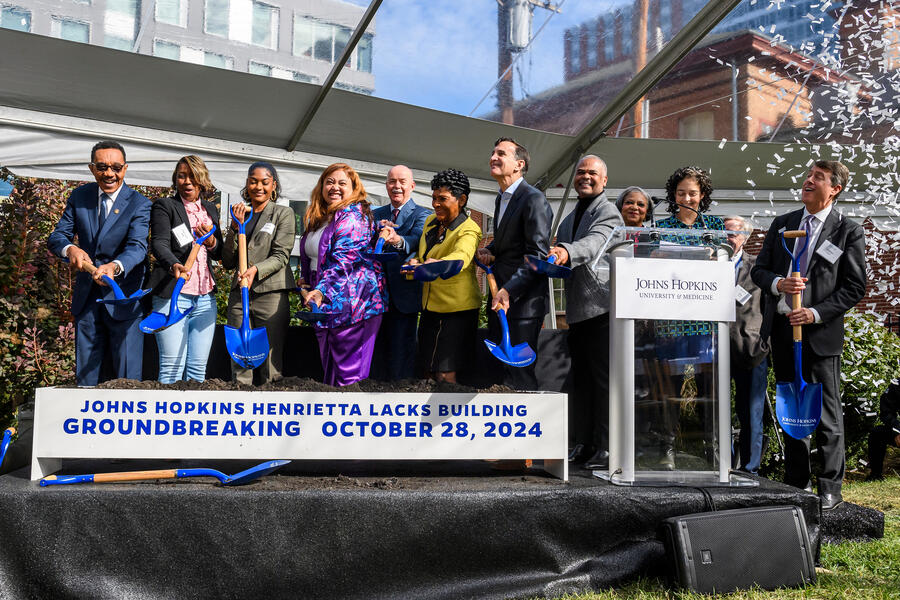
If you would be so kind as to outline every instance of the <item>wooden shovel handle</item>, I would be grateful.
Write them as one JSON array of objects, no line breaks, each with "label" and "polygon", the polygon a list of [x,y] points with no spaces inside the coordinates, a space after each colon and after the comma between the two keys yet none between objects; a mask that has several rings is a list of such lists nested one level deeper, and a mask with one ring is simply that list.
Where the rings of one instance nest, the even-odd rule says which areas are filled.
[{"label": "wooden shovel handle", "polygon": [[[239,274],[245,272],[248,267],[247,255],[246,234],[242,233],[238,233],[238,262]],[[246,281],[246,278],[241,278],[241,287],[249,287],[249,285]]]},{"label": "wooden shovel handle", "polygon": [[92,264],[88,262],[84,262],[82,265],[82,270],[92,275],[96,272],[97,268],[97,267]]},{"label": "wooden shovel handle", "polygon": [[787,239],[802,238],[806,237],[806,232],[802,230],[794,230],[790,231],[783,231],[783,237]]},{"label": "wooden shovel handle", "polygon": [[486,275],[489,286],[491,293],[492,298],[496,298],[498,291],[498,287],[495,278],[494,274],[489,272]]},{"label": "wooden shovel handle", "polygon": [[176,473],[176,469],[167,469],[163,470],[153,470],[126,472],[94,474],[94,482],[136,481],[140,480],[161,479],[172,479],[177,477]]},{"label": "wooden shovel handle", "polygon": [[[797,294],[792,295],[792,309],[796,310],[802,307],[802,292]],[[793,328],[793,341],[802,341],[802,326],[796,324]],[[791,276],[799,279],[801,276],[800,272],[792,272]]]},{"label": "wooden shovel handle", "polygon": [[198,255],[201,248],[201,244],[194,243],[187,259],[184,264],[184,270],[181,275],[182,278],[187,279],[187,276],[196,261]]}]

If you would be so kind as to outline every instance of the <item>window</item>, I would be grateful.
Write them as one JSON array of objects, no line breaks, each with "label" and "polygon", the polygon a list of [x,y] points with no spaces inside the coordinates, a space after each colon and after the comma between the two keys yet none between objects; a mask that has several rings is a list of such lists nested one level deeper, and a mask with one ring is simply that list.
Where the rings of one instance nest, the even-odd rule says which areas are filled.
[{"label": "window", "polygon": [[572,73],[577,73],[581,70],[580,59],[580,39],[578,33],[573,33],[569,39],[569,60]]},{"label": "window", "polygon": [[252,9],[252,29],[251,42],[255,45],[261,46],[272,49],[277,49],[278,31],[278,9],[272,6],[258,2],[253,2]]},{"label": "window", "polygon": [[604,49],[604,58],[605,62],[610,63],[615,60],[615,20],[613,15],[609,15],[604,18],[605,26]]},{"label": "window", "polygon": [[228,69],[233,69],[233,58],[207,51],[208,52],[204,52],[204,57],[203,64],[207,66]]},{"label": "window", "polygon": [[31,15],[30,11],[16,7],[3,7],[0,11],[0,27],[15,30],[29,32],[31,29]]},{"label": "window", "polygon": [[204,20],[204,31],[209,34],[216,35],[223,37],[228,37],[229,29],[229,14],[230,4],[229,0],[206,0]]},{"label": "window", "polygon": [[[587,28],[587,67],[592,68],[596,67],[598,62],[598,46],[597,23],[590,23]],[[612,33],[609,31],[608,35]]]},{"label": "window", "polygon": [[53,17],[51,23],[51,35],[62,39],[85,43],[89,43],[90,39],[90,25],[87,23],[67,19],[60,17]]},{"label": "window", "polygon": [[373,38],[372,34],[364,34],[356,48],[357,55],[356,70],[363,72],[371,73],[372,69],[372,50]]},{"label": "window", "polygon": [[313,57],[317,60],[323,60],[329,62],[333,62],[333,28],[331,25],[317,22],[314,29],[314,53]]},{"label": "window", "polygon": [[346,27],[340,26],[335,26],[334,35],[334,49],[332,62],[338,60],[341,56],[349,42],[350,37],[353,31]]},{"label": "window", "polygon": [[158,57],[176,60],[180,60],[180,46],[175,43],[162,40],[154,40],[153,55]]},{"label": "window", "polygon": [[295,17],[294,25],[293,52],[294,56],[303,56],[312,58],[313,54],[314,38],[314,34],[316,26],[316,22],[310,19],[301,17]]},{"label": "window", "polygon": [[138,0],[107,0],[104,18],[104,46],[122,49],[131,49],[134,41],[138,23],[139,5]]},{"label": "window", "polygon": [[714,116],[712,111],[708,111],[687,116],[679,120],[679,139],[702,140],[714,140]]},{"label": "window", "polygon": [[250,61],[249,65],[248,72],[252,74],[267,76],[272,76],[272,67],[261,63]]},{"label": "window", "polygon": [[293,75],[293,79],[296,81],[308,83],[317,83],[319,78],[304,73],[294,72]]},{"label": "window", "polygon": [[155,11],[155,18],[157,22],[169,24],[183,27],[187,26],[188,0],[156,0]]},{"label": "window", "polygon": [[664,41],[668,41],[671,37],[672,31],[673,20],[671,0],[661,0],[660,9],[660,27],[663,33]]}]

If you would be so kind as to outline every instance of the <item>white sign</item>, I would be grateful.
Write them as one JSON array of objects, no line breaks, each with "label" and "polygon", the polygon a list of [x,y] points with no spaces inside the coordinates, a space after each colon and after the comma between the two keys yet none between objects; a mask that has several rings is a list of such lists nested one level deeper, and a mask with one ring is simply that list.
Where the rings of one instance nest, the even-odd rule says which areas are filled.
[{"label": "white sign", "polygon": [[617,257],[615,264],[615,317],[621,319],[663,319],[670,320],[735,321],[734,266],[729,261],[711,261]]},{"label": "white sign", "polygon": [[545,459],[544,469],[567,480],[567,395],[548,393],[475,394],[427,394],[284,392],[247,392],[44,388],[36,390],[32,479],[38,479],[60,469],[62,458],[258,459],[334,460]]}]

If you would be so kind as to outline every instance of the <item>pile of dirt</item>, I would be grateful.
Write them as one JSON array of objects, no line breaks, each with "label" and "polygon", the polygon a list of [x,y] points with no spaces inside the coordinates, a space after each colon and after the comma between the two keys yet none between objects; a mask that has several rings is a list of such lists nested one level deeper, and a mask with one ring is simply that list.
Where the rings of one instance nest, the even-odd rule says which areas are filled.
[{"label": "pile of dirt", "polygon": [[320,392],[396,393],[452,393],[463,394],[486,393],[515,393],[513,389],[506,386],[496,384],[486,388],[475,388],[459,384],[429,380],[410,379],[393,382],[384,382],[367,379],[345,387],[333,387],[309,378],[288,377],[277,381],[258,386],[244,384],[218,379],[209,379],[203,382],[189,381],[180,381],[170,384],[162,384],[157,381],[142,381],[126,379],[117,379],[98,384],[97,389],[175,390],[184,391],[188,390],[209,391],[297,391]]}]

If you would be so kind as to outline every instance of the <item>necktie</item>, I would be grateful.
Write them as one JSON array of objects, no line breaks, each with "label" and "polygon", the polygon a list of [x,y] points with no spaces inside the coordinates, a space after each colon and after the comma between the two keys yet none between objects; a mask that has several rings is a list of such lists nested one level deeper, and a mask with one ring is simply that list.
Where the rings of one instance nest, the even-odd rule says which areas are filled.
[{"label": "necktie", "polygon": [[495,200],[495,209],[493,221],[493,226],[495,235],[499,224],[499,217],[502,193],[498,193]]},{"label": "necktie", "polygon": [[98,219],[98,231],[103,228],[103,226],[107,217],[107,201],[109,198],[108,194],[102,193],[100,197]]},{"label": "necktie", "polygon": [[400,209],[396,208],[392,209],[392,222],[396,225]]},{"label": "necktie", "polygon": [[[815,217],[812,215],[807,215],[804,220],[803,227],[806,234],[806,250],[798,261],[798,267],[802,277],[806,275],[809,260],[809,257],[813,250],[811,237],[813,230],[813,226],[812,222]],[[800,239],[796,239],[795,243],[797,251],[804,246]]]}]

